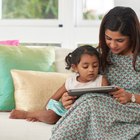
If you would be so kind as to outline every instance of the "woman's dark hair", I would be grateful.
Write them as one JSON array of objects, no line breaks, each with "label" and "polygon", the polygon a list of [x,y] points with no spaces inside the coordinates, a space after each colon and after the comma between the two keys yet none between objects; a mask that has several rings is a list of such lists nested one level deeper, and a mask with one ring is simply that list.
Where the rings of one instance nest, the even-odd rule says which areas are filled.
[{"label": "woman's dark hair", "polygon": [[75,65],[79,64],[80,60],[81,60],[81,56],[84,54],[88,54],[92,56],[95,55],[100,61],[100,56],[98,51],[96,50],[97,49],[89,45],[84,45],[82,46],[81,46],[77,48],[72,52],[67,55],[65,59],[66,65],[66,69],[70,69],[73,63]]},{"label": "woman's dark hair", "polygon": [[119,31],[122,35],[131,37],[130,38],[130,47],[132,48],[133,56],[133,66],[134,70],[136,70],[135,67],[137,56],[140,52],[140,24],[137,16],[134,10],[128,7],[124,7],[118,6],[109,11],[104,17],[101,24],[100,28],[99,39],[99,44],[98,49],[99,47],[99,51],[101,54],[101,58],[102,68],[104,71],[106,67],[109,63],[107,60],[108,55],[109,51],[109,49],[106,43],[105,38],[105,31],[108,29],[112,31]]}]

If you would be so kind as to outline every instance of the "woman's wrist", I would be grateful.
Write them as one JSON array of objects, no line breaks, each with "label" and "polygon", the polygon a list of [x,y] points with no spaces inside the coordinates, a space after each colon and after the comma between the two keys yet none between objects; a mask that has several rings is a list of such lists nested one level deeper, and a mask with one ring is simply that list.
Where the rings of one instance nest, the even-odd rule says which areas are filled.
[{"label": "woman's wrist", "polygon": [[132,103],[135,103],[136,102],[136,98],[135,94],[132,93],[131,95],[131,99],[130,97]]},{"label": "woman's wrist", "polygon": [[140,94],[133,94],[135,95],[135,99],[136,99],[135,103],[140,104]]},{"label": "woman's wrist", "polygon": [[[140,94],[136,94],[132,93],[130,98],[130,102],[131,102],[135,103],[140,104]],[[134,101],[132,101],[132,97],[133,99]],[[134,98],[135,98],[136,99],[134,99]]]},{"label": "woman's wrist", "polygon": [[128,102],[131,102],[132,93],[127,93],[128,97]]}]

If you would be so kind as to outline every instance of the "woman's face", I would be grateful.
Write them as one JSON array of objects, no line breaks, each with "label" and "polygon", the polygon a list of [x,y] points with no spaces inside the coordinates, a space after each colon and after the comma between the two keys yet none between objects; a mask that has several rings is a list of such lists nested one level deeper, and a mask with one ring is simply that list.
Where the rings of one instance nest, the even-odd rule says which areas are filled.
[{"label": "woman's face", "polygon": [[130,46],[130,40],[129,36],[125,36],[120,33],[121,32],[116,31],[112,31],[108,29],[105,31],[105,40],[108,47],[110,48],[111,52],[115,54],[126,55],[132,54],[132,50]]}]

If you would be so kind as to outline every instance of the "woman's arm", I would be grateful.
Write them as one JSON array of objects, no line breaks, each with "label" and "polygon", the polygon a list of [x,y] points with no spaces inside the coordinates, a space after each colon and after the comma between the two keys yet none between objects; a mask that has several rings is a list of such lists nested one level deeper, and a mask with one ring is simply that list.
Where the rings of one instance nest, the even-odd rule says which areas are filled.
[{"label": "woman's arm", "polygon": [[117,101],[123,104],[125,104],[129,102],[132,102],[132,95],[134,95],[135,101],[134,103],[140,104],[140,95],[139,94],[135,94],[127,92],[122,88],[118,87],[118,90],[114,92],[110,93]]}]

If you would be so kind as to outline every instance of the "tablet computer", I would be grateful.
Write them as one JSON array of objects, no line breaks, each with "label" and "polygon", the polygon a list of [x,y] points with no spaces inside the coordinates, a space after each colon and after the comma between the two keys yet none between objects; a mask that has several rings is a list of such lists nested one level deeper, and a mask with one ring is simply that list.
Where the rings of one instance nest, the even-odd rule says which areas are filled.
[{"label": "tablet computer", "polygon": [[71,96],[80,96],[86,93],[105,93],[112,92],[117,90],[117,86],[101,86],[101,87],[87,88],[76,89],[72,89],[68,90],[68,94]]}]

